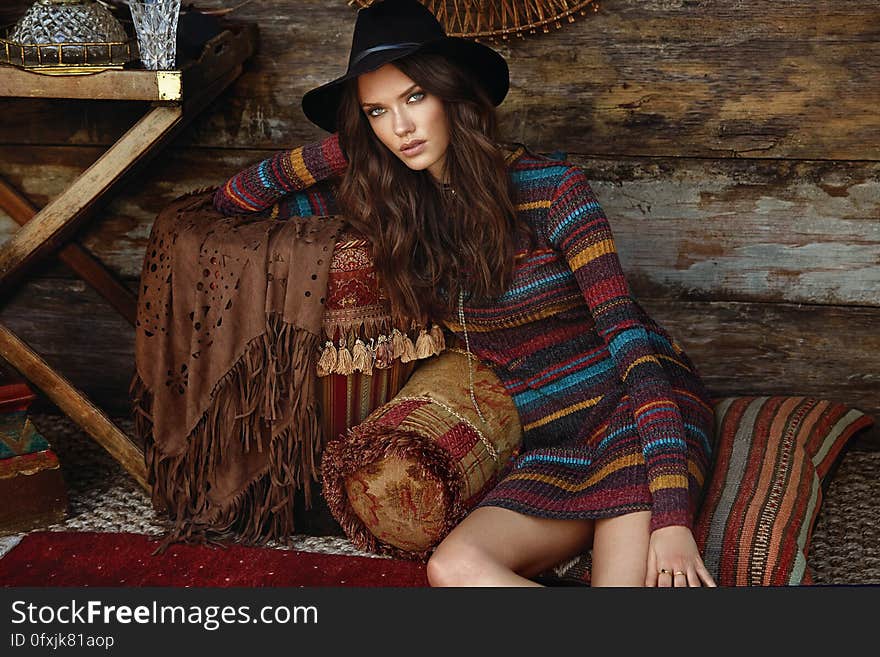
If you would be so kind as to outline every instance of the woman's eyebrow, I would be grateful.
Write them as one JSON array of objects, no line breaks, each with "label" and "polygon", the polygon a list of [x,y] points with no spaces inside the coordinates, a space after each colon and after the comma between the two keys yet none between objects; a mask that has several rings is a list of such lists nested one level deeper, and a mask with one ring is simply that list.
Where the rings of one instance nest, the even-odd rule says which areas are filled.
[{"label": "woman's eyebrow", "polygon": [[[421,86],[415,83],[397,97],[399,98],[403,98],[409,95],[416,89]],[[363,102],[361,106],[364,108],[370,107],[382,104],[380,103]]]}]

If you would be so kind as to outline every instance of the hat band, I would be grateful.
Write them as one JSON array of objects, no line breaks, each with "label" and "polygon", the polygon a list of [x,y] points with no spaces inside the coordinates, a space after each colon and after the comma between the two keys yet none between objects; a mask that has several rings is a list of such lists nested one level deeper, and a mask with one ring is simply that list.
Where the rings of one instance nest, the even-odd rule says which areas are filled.
[{"label": "hat band", "polygon": [[407,48],[413,46],[419,46],[424,44],[418,42],[402,42],[404,43],[386,44],[373,47],[365,50],[358,54],[356,58],[352,60],[349,66],[350,69],[366,57],[376,52],[379,52],[387,50]]}]

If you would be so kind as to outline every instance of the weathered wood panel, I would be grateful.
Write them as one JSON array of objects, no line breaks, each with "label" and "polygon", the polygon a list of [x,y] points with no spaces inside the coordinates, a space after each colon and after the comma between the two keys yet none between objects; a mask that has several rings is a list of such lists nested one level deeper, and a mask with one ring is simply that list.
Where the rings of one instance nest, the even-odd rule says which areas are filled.
[{"label": "weathered wood panel", "polygon": [[[636,294],[685,345],[716,394],[813,394],[851,403],[880,416],[877,322],[880,296],[880,164],[880,14],[875,0],[765,2],[758,0],[605,0],[597,13],[555,32],[499,45],[512,67],[512,90],[501,110],[503,136],[545,152],[562,149],[586,169],[614,227],[622,260]],[[337,75],[344,67],[355,13],[344,1],[282,0],[246,5],[233,16],[260,25],[261,47],[241,78],[136,179],[129,182],[107,208],[106,217],[81,231],[81,240],[134,288],[154,214],[179,193],[214,184],[274,149],[316,139],[322,133],[303,118],[299,105],[302,92]],[[132,328],[58,264],[45,263],[35,270],[37,278],[0,309],[0,318],[111,412],[127,412],[127,387],[132,371]],[[0,173],[42,207],[147,110],[145,103],[0,99]],[[0,5],[0,25],[12,23],[33,0],[8,0]],[[0,241],[11,236],[15,223],[0,215]],[[201,0],[199,7],[226,7],[226,0]],[[871,439],[880,448],[880,430]]]},{"label": "weathered wood panel", "polygon": [[[497,45],[512,67],[512,89],[501,110],[504,135],[547,151],[565,145],[571,152],[592,155],[629,155],[877,160],[880,154],[880,73],[880,13],[875,0],[779,0],[716,0],[708,3],[679,0],[603,0],[600,10],[557,31]],[[260,50],[232,91],[203,117],[194,133],[194,143],[204,146],[273,148],[313,139],[321,133],[303,117],[299,104],[302,93],[344,71],[355,13],[343,0],[280,0],[247,4],[232,15],[238,20],[256,22],[261,32]],[[25,101],[3,101],[0,143],[110,143],[132,119],[133,107],[80,112],[69,102],[25,106]],[[31,3],[14,0],[1,16],[11,20]],[[204,8],[229,6],[227,0],[204,0],[197,5]],[[62,107],[63,121],[54,112]]]},{"label": "weathered wood panel", "polygon": [[48,363],[108,414],[113,415],[127,414],[129,409],[127,402],[128,386],[134,373],[134,329],[83,282],[50,279],[27,282],[0,310],[0,321],[15,333]]},{"label": "weathered wood panel", "polygon": [[780,301],[827,304],[880,305],[880,166],[870,163],[765,161],[641,160],[574,160],[586,169],[616,233],[621,258],[634,288],[640,295],[677,296],[685,298]]},{"label": "weathered wood panel", "polygon": [[[148,168],[122,182],[117,192],[79,232],[76,238],[112,270],[122,277],[134,278],[139,276],[145,247],[155,216],[163,206],[181,194],[193,189],[217,184],[223,180],[229,165],[223,165],[220,153],[201,150],[189,150],[184,147],[165,149],[154,158]],[[0,175],[40,208],[63,192],[76,177],[96,160],[103,150],[91,147],[62,147],[31,149],[0,146]],[[0,209],[0,240],[5,240],[19,229]],[[70,276],[62,269],[57,269],[48,275]]]},{"label": "weathered wood panel", "polygon": [[[813,395],[848,403],[880,417],[880,333],[875,329],[880,322],[880,309],[790,305],[705,302],[644,299],[645,308],[679,340],[701,372],[711,392],[717,395],[764,394],[794,394]],[[84,285],[70,280],[43,280],[28,283],[0,312],[0,321],[14,331],[48,362],[111,414],[128,414],[128,388],[134,369],[133,350],[134,330]]]},{"label": "weathered wood panel", "polygon": [[[630,159],[605,160],[574,157],[575,162],[585,167],[614,229],[622,260],[637,294],[666,297],[865,305],[880,306],[880,163],[795,162],[754,160]],[[127,184],[101,217],[82,230],[82,242],[112,269],[127,277],[138,277],[149,231],[156,213],[176,196],[196,188],[219,184],[235,171],[269,154],[265,151],[222,151],[173,148],[161,154],[148,171]],[[41,206],[57,194],[101,152],[93,148],[20,148],[0,146],[0,173]],[[0,219],[0,240],[5,240],[19,227],[6,217]]]},{"label": "weathered wood panel", "polygon": [[[75,242],[65,242],[53,255],[59,260],[79,278],[87,282],[123,316],[134,326],[136,319],[137,298],[107,270],[102,263]],[[37,215],[37,208],[0,178],[0,204],[16,222],[24,226]]]},{"label": "weathered wood panel", "polygon": [[864,410],[875,413],[880,404],[880,333],[876,330],[880,316],[876,308],[843,308],[809,305],[682,301],[645,298],[643,304],[648,313],[669,330],[691,356],[712,393],[718,395],[755,394],[804,394],[824,396],[860,406]]}]

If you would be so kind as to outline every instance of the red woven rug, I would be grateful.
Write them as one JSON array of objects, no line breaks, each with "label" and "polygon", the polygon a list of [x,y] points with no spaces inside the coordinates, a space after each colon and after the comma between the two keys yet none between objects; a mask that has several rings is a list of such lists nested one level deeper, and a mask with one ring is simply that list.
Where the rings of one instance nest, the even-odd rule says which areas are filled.
[{"label": "red woven rug", "polygon": [[180,544],[171,546],[164,554],[152,556],[159,540],[139,534],[82,532],[36,532],[29,534],[0,561],[0,586],[79,586],[130,587],[153,586],[189,587],[281,587],[302,586],[415,587],[427,586],[424,564],[410,561],[238,546],[221,548]]}]

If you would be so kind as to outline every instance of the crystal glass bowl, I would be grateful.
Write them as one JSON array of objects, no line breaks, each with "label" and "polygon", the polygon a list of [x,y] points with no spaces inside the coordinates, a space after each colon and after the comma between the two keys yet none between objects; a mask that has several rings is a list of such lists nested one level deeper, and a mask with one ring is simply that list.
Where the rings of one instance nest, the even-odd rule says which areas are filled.
[{"label": "crystal glass bowl", "polygon": [[0,39],[0,61],[27,68],[61,71],[68,67],[89,69],[118,68],[137,57],[136,45],[117,18],[103,5],[93,0],[36,0],[6,36]]}]

